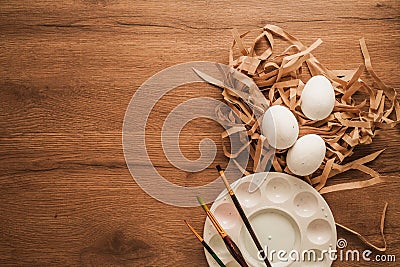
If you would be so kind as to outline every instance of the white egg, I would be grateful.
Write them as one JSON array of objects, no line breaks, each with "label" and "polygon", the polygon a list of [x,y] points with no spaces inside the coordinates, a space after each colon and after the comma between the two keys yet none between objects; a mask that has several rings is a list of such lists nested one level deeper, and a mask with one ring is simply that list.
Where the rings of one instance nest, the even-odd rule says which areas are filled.
[{"label": "white egg", "polygon": [[325,142],[319,135],[313,134],[308,134],[298,139],[294,145],[288,150],[287,157],[287,166],[291,172],[297,175],[304,176],[309,175],[316,171],[322,163],[325,156],[326,150]]},{"label": "white egg", "polygon": [[283,106],[277,105],[268,108],[264,115],[262,125],[262,132],[265,137],[270,145],[277,149],[285,149],[291,147],[295,143],[299,133],[299,128],[298,123],[295,117],[291,111],[287,108]]},{"label": "white egg", "polygon": [[314,76],[308,80],[302,92],[301,99],[301,107],[302,111],[309,119],[316,120],[322,120],[326,118],[330,115],[333,110],[335,102],[335,93],[333,87],[331,83],[326,77],[321,75],[316,75],[318,76]]}]

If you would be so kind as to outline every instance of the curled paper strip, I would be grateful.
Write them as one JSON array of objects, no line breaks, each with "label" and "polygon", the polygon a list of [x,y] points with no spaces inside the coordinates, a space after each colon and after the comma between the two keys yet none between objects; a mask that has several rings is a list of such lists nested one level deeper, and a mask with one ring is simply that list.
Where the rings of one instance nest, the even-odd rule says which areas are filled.
[{"label": "curled paper strip", "polygon": [[365,244],[376,250],[381,252],[385,252],[387,248],[387,244],[384,233],[384,227],[386,215],[387,207],[388,207],[388,203],[385,203],[385,205],[381,216],[380,227],[380,233],[384,243],[384,247],[379,247],[373,244],[366,238],[359,233],[345,226],[338,223],[336,223],[337,226],[355,235]]}]

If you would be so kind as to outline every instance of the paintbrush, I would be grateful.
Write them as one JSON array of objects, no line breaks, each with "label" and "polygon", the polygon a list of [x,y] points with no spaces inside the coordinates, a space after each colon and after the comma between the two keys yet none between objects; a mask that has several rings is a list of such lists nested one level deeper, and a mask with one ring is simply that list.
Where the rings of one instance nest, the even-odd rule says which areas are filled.
[{"label": "paintbrush", "polygon": [[204,240],[195,230],[185,219],[184,221],[188,227],[198,239],[202,244],[204,247],[211,255],[214,259],[221,267],[225,267],[225,265],[219,258],[213,250]]},{"label": "paintbrush", "polygon": [[263,259],[266,266],[271,267],[271,264],[268,259],[250,223],[242,207],[230,185],[225,175],[223,170],[221,169],[220,165],[217,165],[216,167],[219,173],[222,178],[230,196],[242,220],[245,225],[255,244],[259,252],[259,255],[261,255]]},{"label": "paintbrush", "polygon": [[221,226],[207,206],[200,197],[196,197],[199,203],[202,207],[206,213],[208,217],[220,235],[224,242],[228,250],[235,260],[243,267],[248,267],[247,263],[245,261],[243,256],[238,247],[230,237]]}]

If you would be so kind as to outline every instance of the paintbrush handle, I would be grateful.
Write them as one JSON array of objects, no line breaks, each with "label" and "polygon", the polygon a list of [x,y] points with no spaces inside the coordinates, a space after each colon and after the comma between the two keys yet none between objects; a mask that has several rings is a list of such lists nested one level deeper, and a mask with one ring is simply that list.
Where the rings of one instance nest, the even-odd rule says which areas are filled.
[{"label": "paintbrush handle", "polygon": [[237,246],[231,238],[228,235],[223,238],[223,239],[226,246],[228,250],[235,260],[243,267],[248,267],[247,263],[246,263],[242,254]]},{"label": "paintbrush handle", "polygon": [[208,244],[203,240],[201,243],[202,243],[204,247],[211,255],[214,259],[219,265],[219,266],[223,267],[227,267],[225,265],[219,258]]},{"label": "paintbrush handle", "polygon": [[264,260],[264,262],[268,267],[272,267],[272,266],[265,254],[265,253],[248,219],[237,198],[235,194],[232,194],[231,197],[232,201],[233,201],[240,216],[247,229],[253,240],[257,248]]}]

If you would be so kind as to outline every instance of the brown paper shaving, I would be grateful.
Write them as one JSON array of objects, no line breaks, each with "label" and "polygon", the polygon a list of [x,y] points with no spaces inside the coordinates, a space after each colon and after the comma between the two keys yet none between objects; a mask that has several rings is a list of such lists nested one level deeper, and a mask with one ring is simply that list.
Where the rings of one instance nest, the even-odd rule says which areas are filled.
[{"label": "brown paper shaving", "polygon": [[368,180],[362,181],[343,183],[335,185],[327,186],[323,188],[319,191],[321,195],[322,194],[326,194],[328,193],[341,191],[348,190],[359,189],[372,186],[378,184],[386,182],[398,182],[398,178],[396,177],[381,176],[377,176]]},{"label": "brown paper shaving", "polygon": [[385,205],[381,216],[380,227],[380,233],[384,243],[384,247],[379,247],[373,244],[369,240],[359,233],[345,226],[338,223],[336,223],[337,226],[357,236],[363,243],[376,250],[381,252],[385,252],[387,248],[387,244],[386,239],[384,233],[384,227],[386,215],[387,207],[388,207],[388,203],[385,203]]}]

